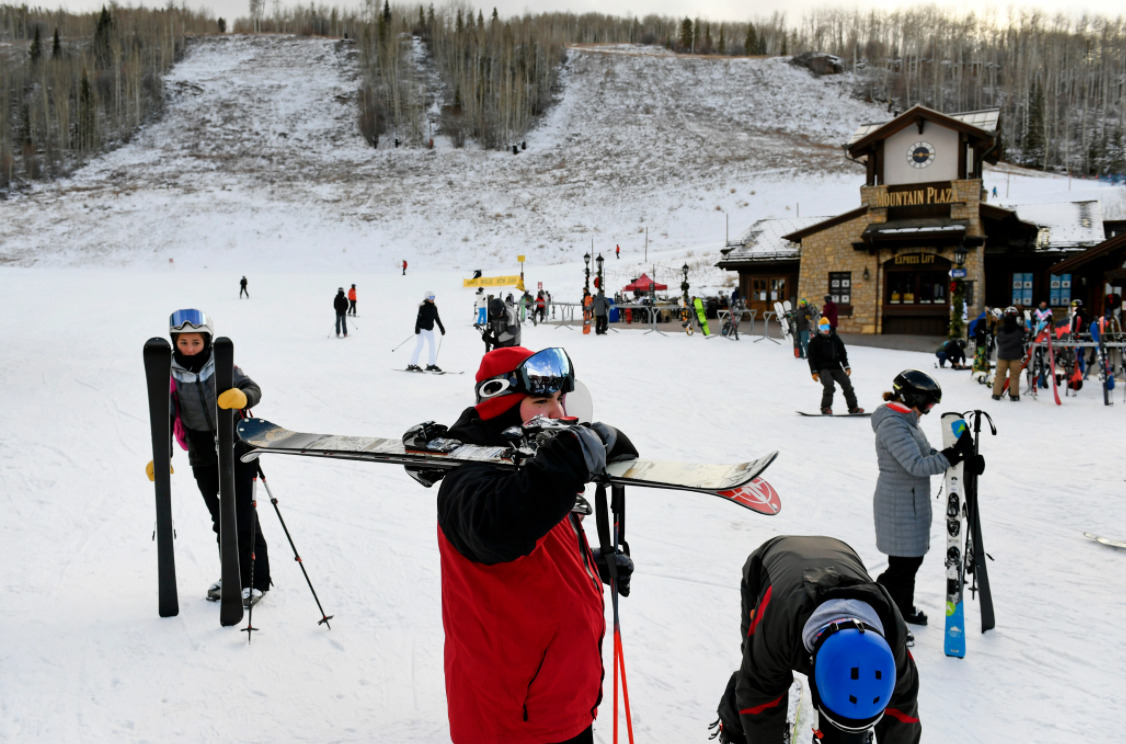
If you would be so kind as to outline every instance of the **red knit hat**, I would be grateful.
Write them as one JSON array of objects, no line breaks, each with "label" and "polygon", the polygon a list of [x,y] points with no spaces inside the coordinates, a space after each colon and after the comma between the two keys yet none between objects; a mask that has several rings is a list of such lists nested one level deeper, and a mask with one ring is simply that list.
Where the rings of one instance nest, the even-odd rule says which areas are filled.
[{"label": "red knit hat", "polygon": [[[524,361],[535,353],[523,347],[516,346],[496,349],[484,355],[476,375],[476,383],[513,371]],[[488,420],[499,416],[520,403],[527,395],[523,393],[512,393],[487,399],[476,405],[476,410],[482,420]]]}]

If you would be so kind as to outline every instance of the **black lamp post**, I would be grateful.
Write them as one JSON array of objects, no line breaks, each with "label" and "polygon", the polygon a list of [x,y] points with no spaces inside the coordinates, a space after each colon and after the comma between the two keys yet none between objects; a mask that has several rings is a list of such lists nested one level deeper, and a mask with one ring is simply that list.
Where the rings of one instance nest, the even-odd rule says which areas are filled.
[{"label": "black lamp post", "polygon": [[955,264],[960,267],[963,266],[967,258],[968,253],[964,244],[960,244],[955,250],[954,257]]},{"label": "black lamp post", "polygon": [[591,257],[589,253],[585,253],[583,257],[585,266],[585,287],[586,293],[589,293],[590,285],[590,263]]},{"label": "black lamp post", "polygon": [[604,260],[600,253],[595,260],[597,268],[597,289],[604,291],[603,266]]},{"label": "black lamp post", "polygon": [[[951,317],[949,325],[949,337],[955,339],[961,338],[964,330],[963,317],[965,305],[965,285],[962,276],[957,276],[952,279],[950,287],[951,291]],[[968,252],[964,243],[959,243],[954,252],[954,260],[960,274],[964,272],[962,268],[968,256]]]},{"label": "black lamp post", "polygon": [[688,277],[689,267],[686,262],[682,267],[683,279],[681,286],[683,294],[685,305],[688,306],[689,297],[688,292],[689,288]]}]

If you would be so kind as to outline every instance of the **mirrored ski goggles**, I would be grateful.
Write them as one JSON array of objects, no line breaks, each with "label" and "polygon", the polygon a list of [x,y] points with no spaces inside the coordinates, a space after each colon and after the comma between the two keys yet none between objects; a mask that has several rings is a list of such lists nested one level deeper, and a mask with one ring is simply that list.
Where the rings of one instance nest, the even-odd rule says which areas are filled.
[{"label": "mirrored ski goggles", "polygon": [[484,380],[476,386],[477,403],[493,398],[516,393],[520,393],[535,397],[551,395],[558,392],[565,394],[573,391],[575,386],[574,370],[568,355],[562,348],[552,347],[536,353],[526,359],[511,372]]},{"label": "mirrored ski goggles", "polygon": [[211,327],[211,323],[207,314],[202,311],[195,309],[181,309],[173,312],[170,317],[169,324],[170,330],[176,332],[186,331],[189,327],[194,330],[206,327]]}]

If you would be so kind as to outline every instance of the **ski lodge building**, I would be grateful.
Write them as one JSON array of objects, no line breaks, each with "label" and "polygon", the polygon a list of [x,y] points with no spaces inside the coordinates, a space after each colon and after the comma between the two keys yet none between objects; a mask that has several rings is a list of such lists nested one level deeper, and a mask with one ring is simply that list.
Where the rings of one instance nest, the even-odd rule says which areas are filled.
[{"label": "ski lodge building", "polygon": [[[1064,311],[1075,298],[1098,312],[1103,308],[1104,279],[1123,284],[1126,234],[1107,240],[1122,223],[1104,223],[1097,200],[1003,208],[989,204],[982,177],[984,163],[996,164],[1001,153],[998,109],[947,115],[918,105],[886,123],[861,125],[844,147],[847,158],[866,166],[859,207],[837,216],[759,220],[740,240],[729,243],[717,266],[738,272],[740,293],[760,317],[778,301],[806,298],[819,307],[827,294],[837,302],[842,333],[946,335],[951,311],[952,278],[962,278],[967,317],[975,318],[985,307],[1016,305],[1031,308],[1043,300]],[[1096,254],[1088,252],[1115,240],[1114,246]]]}]

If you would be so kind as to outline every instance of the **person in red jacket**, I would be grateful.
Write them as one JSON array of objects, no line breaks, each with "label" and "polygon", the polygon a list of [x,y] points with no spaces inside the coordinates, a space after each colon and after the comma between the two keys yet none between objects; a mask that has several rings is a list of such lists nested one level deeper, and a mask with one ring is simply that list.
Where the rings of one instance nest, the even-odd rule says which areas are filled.
[{"label": "person in red jacket", "polygon": [[[593,724],[602,696],[602,642],[606,629],[601,582],[609,581],[607,559],[618,565],[620,595],[627,596],[633,566],[627,554],[591,550],[581,520],[590,508],[578,493],[616,458],[637,456],[627,437],[602,423],[565,426],[516,471],[485,465],[464,465],[445,474],[437,498],[445,654],[445,676],[450,736],[454,744],[577,744],[593,742]],[[466,409],[451,429],[426,424],[425,440],[438,434],[478,445],[506,445],[503,430],[540,418],[565,419],[566,395],[574,389],[574,373],[565,350],[554,347],[535,353],[521,346],[493,350],[484,356],[476,376],[476,406]],[[417,469],[411,475],[427,486],[442,475]]]}]

